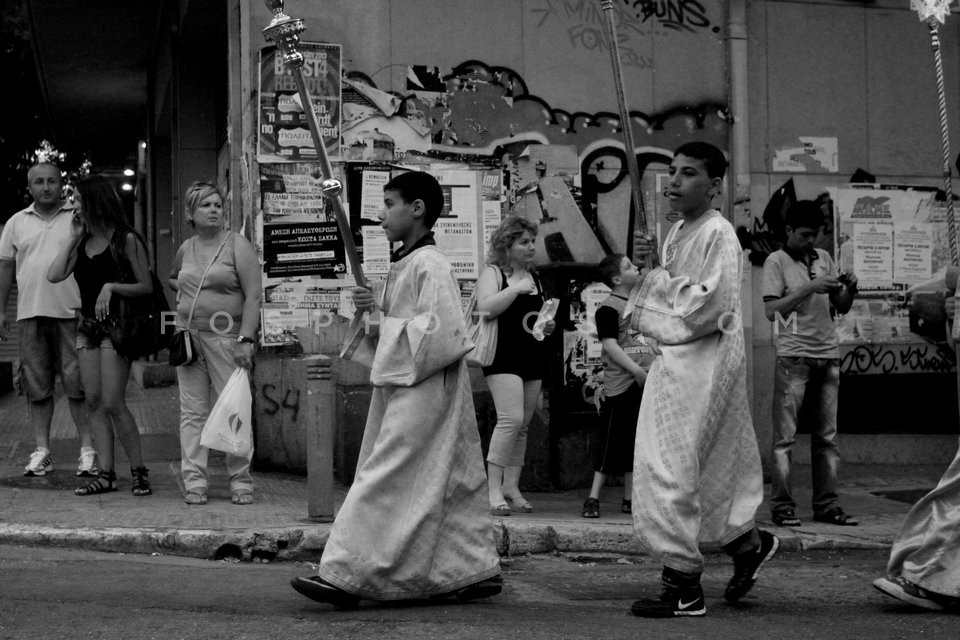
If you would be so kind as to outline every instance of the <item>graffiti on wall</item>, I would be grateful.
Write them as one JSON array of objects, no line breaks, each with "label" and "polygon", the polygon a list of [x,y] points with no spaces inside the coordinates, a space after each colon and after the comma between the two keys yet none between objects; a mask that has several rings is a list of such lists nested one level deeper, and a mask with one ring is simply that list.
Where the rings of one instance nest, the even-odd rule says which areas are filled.
[{"label": "graffiti on wall", "polygon": [[[633,40],[637,39],[639,44],[653,33],[683,32],[688,33],[708,32],[713,34],[721,32],[718,23],[710,19],[710,10],[698,0],[614,0],[612,6],[618,27],[618,41],[622,65],[646,69],[655,67],[653,56],[644,55],[634,47]],[[540,4],[530,10],[536,18],[535,28],[553,30],[559,22],[564,25],[563,31],[573,48],[588,50],[609,50],[605,28],[605,17],[599,3],[594,0],[541,0]]]},{"label": "graffiti on wall", "polygon": [[[549,221],[551,215],[542,213],[547,205],[569,208],[573,202],[578,212],[576,226],[589,226],[597,240],[586,240],[592,251],[629,251],[629,231],[635,223],[619,116],[612,112],[570,112],[554,106],[530,92],[523,78],[511,69],[472,60],[460,64],[445,75],[436,67],[415,66],[408,69],[406,94],[381,92],[367,76],[357,72],[348,73],[345,83],[345,116],[343,148],[345,160],[386,162],[400,160],[408,163],[436,159],[485,164],[503,168],[509,204],[528,204],[535,218]],[[641,168],[652,167],[664,171],[673,148],[693,137],[725,148],[730,116],[725,105],[717,100],[690,104],[677,104],[656,113],[631,112],[631,122]],[[579,160],[578,172],[549,190],[555,201],[544,199],[545,191],[534,188],[526,200],[517,194],[531,186],[528,180],[518,180],[511,172],[512,160],[524,154],[529,145],[549,145],[573,149]],[[658,186],[649,174],[642,189],[651,196],[645,204],[649,217]],[[570,257],[585,261],[593,258],[570,251]]]},{"label": "graffiti on wall", "polygon": [[[707,9],[697,0],[632,0],[633,8],[638,10],[643,23],[654,21],[665,28],[680,31],[695,32],[699,30],[709,30],[714,33],[718,33],[721,29],[712,23],[708,15]],[[623,0],[629,3],[631,0]]]},{"label": "graffiti on wall", "polygon": [[[568,111],[552,106],[529,91],[522,77],[512,70],[473,60],[462,63],[441,78],[443,90],[423,91],[414,86],[406,95],[382,93],[363,73],[348,73],[352,88],[363,93],[350,98],[354,101],[367,101],[369,111],[365,118],[344,126],[345,146],[349,146],[361,134],[371,134],[375,128],[379,136],[390,136],[394,138],[393,153],[399,156],[409,153],[438,155],[446,152],[476,157],[491,156],[501,147],[523,141],[545,144],[574,145],[585,155],[603,144],[622,148],[619,116],[611,111],[589,113]],[[638,147],[671,149],[692,136],[725,147],[729,115],[725,104],[718,100],[671,106],[655,113],[631,111],[632,125]],[[389,110],[376,109],[373,100],[385,95],[391,98]],[[347,156],[346,160],[384,159]]]},{"label": "graffiti on wall", "polygon": [[941,373],[953,371],[956,365],[954,351],[944,344],[922,343],[886,344],[875,343],[843,347],[840,368],[841,374],[865,375],[874,374],[918,373]]}]

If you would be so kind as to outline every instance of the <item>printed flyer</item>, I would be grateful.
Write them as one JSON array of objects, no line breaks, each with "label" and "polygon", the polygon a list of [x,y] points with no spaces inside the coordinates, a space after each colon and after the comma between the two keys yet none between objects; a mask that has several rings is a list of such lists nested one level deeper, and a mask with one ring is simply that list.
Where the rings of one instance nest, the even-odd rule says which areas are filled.
[{"label": "printed flyer", "polygon": [[[285,67],[281,56],[273,46],[261,49],[260,56],[258,130],[258,143],[257,158],[259,162],[294,162],[317,159],[319,155],[314,145],[293,73]],[[342,105],[341,88],[341,47],[337,44],[301,43],[300,48],[305,60],[301,71],[313,105],[318,127],[329,159],[336,160],[340,158],[340,142]]]},{"label": "printed flyer", "polygon": [[939,198],[936,187],[901,185],[871,185],[842,186],[832,194],[836,209],[835,257],[839,271],[853,270],[857,276],[859,292],[849,312],[838,318],[837,328],[841,344],[855,345],[859,344],[924,343],[928,339],[916,332],[919,326],[911,313],[919,298],[944,289],[943,275],[950,258],[945,202]]}]

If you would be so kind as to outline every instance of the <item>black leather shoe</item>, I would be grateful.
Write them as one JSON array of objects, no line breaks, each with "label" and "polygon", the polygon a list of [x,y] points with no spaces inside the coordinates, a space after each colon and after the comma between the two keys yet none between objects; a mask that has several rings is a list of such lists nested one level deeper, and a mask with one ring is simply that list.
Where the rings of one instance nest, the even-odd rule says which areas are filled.
[{"label": "black leather shoe", "polygon": [[328,603],[339,609],[351,609],[356,608],[361,598],[355,595],[345,591],[315,575],[306,577],[298,577],[291,580],[290,585],[299,593],[318,602]]},{"label": "black leather shoe", "polygon": [[473,600],[491,597],[501,593],[503,584],[503,580],[501,575],[496,575],[453,591],[442,594],[431,596],[430,600],[446,600],[454,598],[461,603]]}]

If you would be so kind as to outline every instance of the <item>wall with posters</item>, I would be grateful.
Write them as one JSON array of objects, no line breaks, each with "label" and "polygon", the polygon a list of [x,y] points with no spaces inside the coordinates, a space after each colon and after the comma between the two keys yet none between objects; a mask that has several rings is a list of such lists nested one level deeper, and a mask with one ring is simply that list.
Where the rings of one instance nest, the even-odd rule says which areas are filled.
[{"label": "wall with posters", "polygon": [[[955,416],[956,395],[953,358],[938,340],[918,334],[917,318],[910,320],[912,304],[927,305],[931,299],[906,293],[910,288],[935,279],[944,267],[941,207],[934,194],[941,182],[941,147],[935,73],[928,32],[907,3],[884,0],[866,4],[826,1],[781,0],[749,3],[749,103],[751,216],[742,222],[751,231],[766,231],[762,215],[771,197],[791,179],[798,199],[812,199],[827,192],[833,200],[839,261],[858,272],[862,294],[839,326],[842,344],[841,431],[864,433],[908,432],[920,439],[956,431],[956,420],[917,420],[900,406],[908,404],[941,416]],[[958,74],[960,23],[954,14],[940,27],[952,148],[960,152],[957,124],[960,110]],[[770,324],[755,307],[754,380],[772,379],[775,353]],[[755,385],[754,416],[762,440],[770,431],[771,385]],[[880,188],[870,192],[850,187],[851,177],[859,170],[874,177]],[[855,449],[865,437],[844,439],[845,458],[871,460],[869,451]],[[880,397],[911,397],[910,403],[878,403]],[[760,290],[759,266],[752,277],[757,300]],[[873,461],[885,455],[876,447]]]},{"label": "wall with posters", "polygon": [[[800,0],[749,3],[750,56],[749,61],[751,192],[755,213],[759,213],[771,195],[787,178],[794,178],[799,198],[812,198],[828,188],[846,184],[858,168],[870,173],[881,183],[936,185],[941,172],[940,134],[935,75],[928,31],[905,1],[883,0],[863,5],[844,2],[812,3]],[[960,150],[960,101],[951,98],[960,94],[957,69],[960,58],[960,22],[954,14],[940,27],[949,119],[954,125],[951,132],[953,150]]]},{"label": "wall with posters", "polygon": [[[310,29],[304,34],[308,83],[319,93],[315,107],[324,127],[337,128],[330,116],[342,108],[341,146],[327,143],[329,155],[347,162],[399,162],[425,167],[430,157],[456,161],[465,169],[478,162],[499,171],[501,162],[506,166],[500,210],[528,215],[544,224],[542,237],[564,238],[541,250],[540,261],[596,261],[607,251],[627,251],[633,221],[621,139],[616,117],[615,91],[599,3],[510,2],[429,4],[429,13],[438,19],[423,22],[426,2],[334,3],[321,16],[310,16],[311,7],[286,6],[310,25],[323,25],[325,40],[343,42],[342,48],[309,43]],[[644,167],[665,170],[671,148],[694,135],[725,147],[727,123],[723,97],[723,47],[719,25],[721,4],[615,2],[629,99]],[[289,231],[295,220],[280,220],[273,212],[298,199],[274,175],[284,167],[277,160],[295,161],[312,155],[294,103],[293,84],[269,46],[256,50],[259,83],[257,160],[263,163],[260,184],[264,217],[256,225],[262,235],[267,291],[290,294],[288,282],[275,282],[281,276],[276,249],[280,233]],[[460,236],[461,277],[471,278],[497,214],[495,195],[481,198],[481,210],[457,227],[441,223],[437,238],[451,250]],[[344,166],[352,216],[360,209],[358,246],[378,242],[374,219],[385,171]],[[654,72],[659,57],[689,67],[690,73],[657,76]],[[656,217],[658,177],[651,173],[646,177],[647,209]],[[405,46],[382,50],[368,43],[401,40]],[[310,256],[289,243],[279,257]],[[332,69],[341,59],[346,74],[341,87]],[[253,22],[267,22],[266,12],[253,5]],[[700,56],[706,48],[717,52],[705,63]],[[454,185],[453,195],[462,194],[471,185]],[[444,47],[420,49],[427,42],[444,42]],[[493,176],[488,172],[483,179],[489,193]],[[382,247],[372,252],[383,260],[388,253]],[[371,53],[390,54],[371,61]],[[417,32],[415,45],[405,36]]]},{"label": "wall with posters", "polygon": [[[341,113],[339,146],[329,139],[327,147],[346,186],[344,197],[368,276],[385,274],[390,251],[376,222],[384,181],[403,166],[429,170],[440,179],[449,196],[449,212],[437,223],[437,242],[448,252],[467,293],[482,264],[485,241],[504,213],[522,214],[541,223],[539,263],[596,262],[608,251],[628,252],[634,222],[613,78],[600,3],[592,0],[493,0],[489,2],[412,0],[335,0],[319,5],[288,0],[285,11],[306,21],[309,79],[320,96],[315,110],[328,132],[338,126],[334,113]],[[313,156],[287,79],[274,54],[255,38],[271,17],[261,2],[250,2],[250,67],[256,70],[260,91],[248,107],[257,122],[253,154],[256,239],[264,266],[264,332],[267,344],[282,345],[296,341],[296,325],[319,325],[333,315],[338,322],[353,312],[341,289],[352,282],[348,265],[329,243],[331,218],[319,198],[319,176],[306,160]],[[722,35],[723,3],[718,0],[674,0],[656,2],[614,1],[626,87],[644,180],[645,207],[651,224],[665,235],[670,213],[658,195],[672,148],[697,137],[726,148],[729,118],[725,103],[725,45]],[[577,317],[570,316],[563,357],[569,380],[584,397],[583,410],[590,411],[590,380],[580,380],[595,360],[596,345],[576,331]],[[589,283],[556,285],[575,300],[573,314],[582,312],[579,288]],[[338,60],[344,73],[341,85],[332,70]]]},{"label": "wall with posters", "polygon": [[[343,68],[364,73],[382,91],[406,94],[408,65],[430,65],[445,71],[465,61],[480,60],[489,65],[513,70],[542,101],[571,115],[616,111],[612,72],[599,2],[592,0],[448,0],[440,4],[429,0],[328,0],[321,5],[303,0],[287,0],[286,12],[307,22],[303,40],[343,44]],[[632,109],[651,114],[677,107],[720,100],[724,94],[723,4],[717,0],[667,0],[656,2],[613,0],[617,17],[628,102]],[[271,17],[262,2],[250,2],[254,56],[257,36]],[[682,69],[682,73],[663,73],[663,68]]]}]

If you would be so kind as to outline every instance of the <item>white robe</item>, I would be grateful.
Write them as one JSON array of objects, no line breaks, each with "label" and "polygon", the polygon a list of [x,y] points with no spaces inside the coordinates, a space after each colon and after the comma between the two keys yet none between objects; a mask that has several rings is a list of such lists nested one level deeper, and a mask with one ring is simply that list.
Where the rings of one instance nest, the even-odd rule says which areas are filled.
[{"label": "white robe", "polygon": [[486,492],[485,473],[465,355],[473,346],[466,334],[457,284],[448,261],[434,245],[419,248],[391,266],[381,306],[383,317],[371,374],[373,394],[354,481],[335,520],[321,560],[319,577],[353,594],[376,600],[416,599],[444,593],[498,574],[500,570]]},{"label": "white robe", "polygon": [[710,211],[681,232],[684,223],[675,224],[664,243],[663,266],[649,273],[634,294],[633,328],[656,340],[660,353],[649,370],[638,420],[633,477],[633,520],[640,547],[668,567],[688,573],[701,573],[704,565],[699,545],[725,545],[754,528],[754,518],[763,496],[761,463],[746,394],[746,367],[740,297],[742,252],[733,227],[716,211]]},{"label": "white robe", "polygon": [[[911,508],[893,544],[887,570],[888,575],[901,576],[927,590],[945,596],[960,597],[960,448],[954,459],[941,478],[936,488],[922,498]],[[955,351],[960,358],[960,344]]]}]

